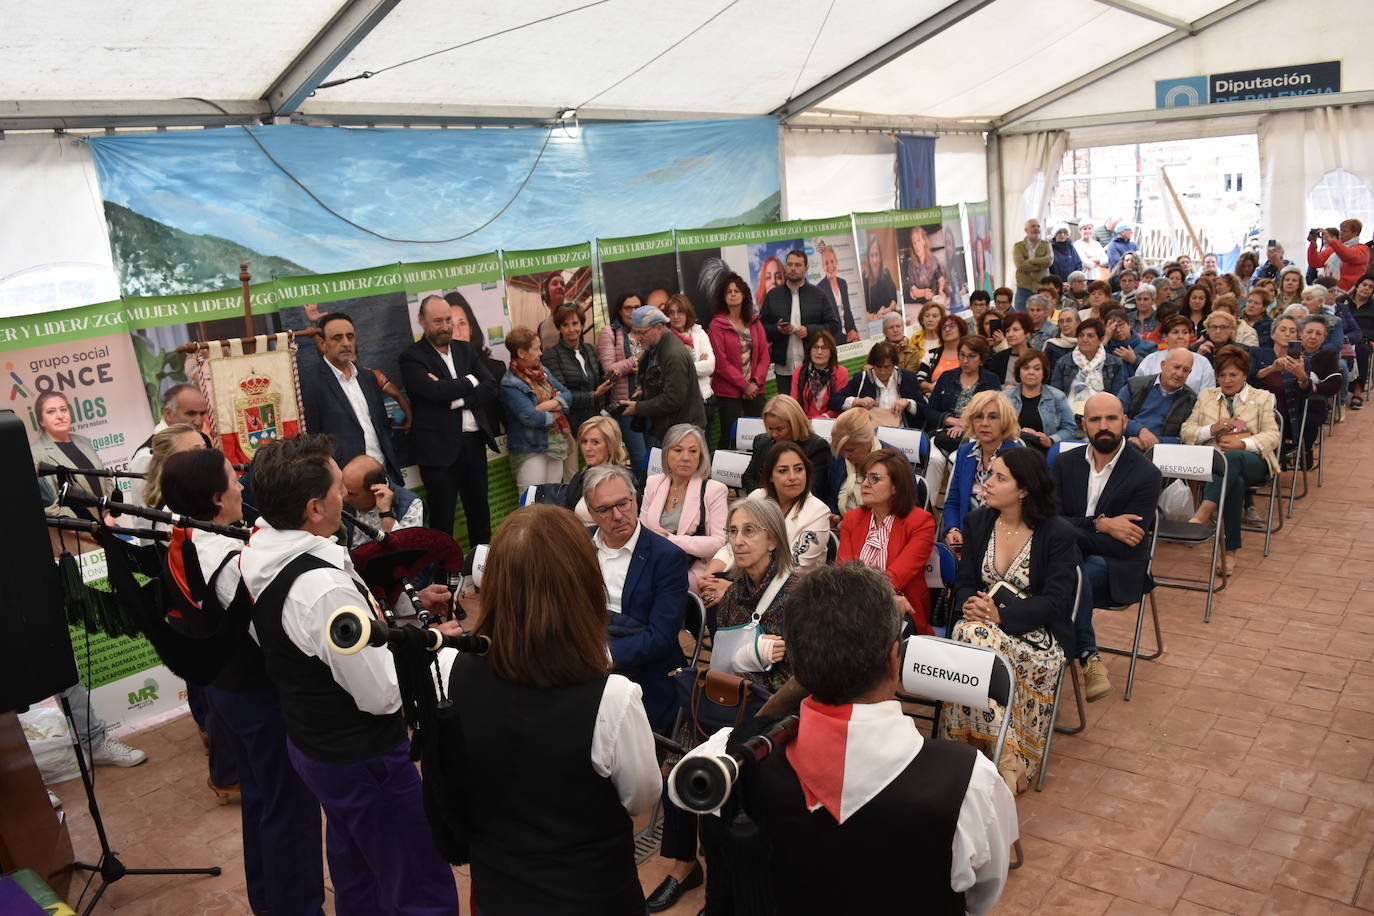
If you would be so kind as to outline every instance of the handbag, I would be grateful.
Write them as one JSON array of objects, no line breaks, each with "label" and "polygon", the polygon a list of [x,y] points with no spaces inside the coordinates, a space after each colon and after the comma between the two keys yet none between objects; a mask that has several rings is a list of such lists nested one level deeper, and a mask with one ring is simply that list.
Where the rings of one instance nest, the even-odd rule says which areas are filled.
[{"label": "handbag", "polygon": [[687,737],[695,744],[705,740],[723,728],[733,728],[757,714],[764,704],[772,695],[770,691],[744,677],[713,669],[684,668],[672,675],[675,681]]}]

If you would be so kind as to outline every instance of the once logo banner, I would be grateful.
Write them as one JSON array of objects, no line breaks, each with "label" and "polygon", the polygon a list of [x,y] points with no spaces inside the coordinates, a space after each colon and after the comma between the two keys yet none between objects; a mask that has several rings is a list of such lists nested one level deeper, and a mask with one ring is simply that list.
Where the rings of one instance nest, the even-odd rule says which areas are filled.
[{"label": "once logo banner", "polygon": [[1204,76],[1157,80],[1155,86],[1157,108],[1173,108],[1194,106],[1209,103],[1208,77]]}]

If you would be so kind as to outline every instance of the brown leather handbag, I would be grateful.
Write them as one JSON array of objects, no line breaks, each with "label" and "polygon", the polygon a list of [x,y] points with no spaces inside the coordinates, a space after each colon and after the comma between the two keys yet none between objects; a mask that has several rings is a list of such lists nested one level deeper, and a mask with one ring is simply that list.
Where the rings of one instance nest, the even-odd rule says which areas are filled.
[{"label": "brown leather handbag", "polygon": [[756,714],[771,695],[771,691],[741,676],[711,669],[683,668],[674,674],[685,723],[690,725],[689,737],[697,744],[723,728],[735,727]]}]

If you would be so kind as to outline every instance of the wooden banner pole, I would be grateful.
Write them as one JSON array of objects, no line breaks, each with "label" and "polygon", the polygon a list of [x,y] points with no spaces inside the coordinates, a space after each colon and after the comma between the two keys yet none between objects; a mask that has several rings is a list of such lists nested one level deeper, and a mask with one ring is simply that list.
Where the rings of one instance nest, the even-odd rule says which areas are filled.
[{"label": "wooden banner pole", "polygon": [[250,287],[251,275],[248,269],[248,264],[245,262],[240,264],[240,270],[239,277],[242,287],[244,310],[245,338],[250,339],[254,337],[254,329],[253,325]]},{"label": "wooden banner pole", "polygon": [[1188,235],[1199,259],[1206,255],[1195,233],[1188,216],[1168,176],[1165,168],[1160,166],[1160,176],[1165,187],[1168,191],[1181,217]]}]

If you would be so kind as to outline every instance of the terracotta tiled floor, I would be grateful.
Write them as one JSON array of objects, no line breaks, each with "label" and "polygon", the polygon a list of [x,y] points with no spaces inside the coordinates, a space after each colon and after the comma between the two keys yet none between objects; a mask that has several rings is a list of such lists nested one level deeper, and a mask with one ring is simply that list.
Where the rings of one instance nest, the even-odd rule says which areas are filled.
[{"label": "terracotta tiled floor", "polygon": [[[1157,661],[1139,663],[1133,701],[1122,701],[1127,659],[1108,656],[1115,692],[1088,708],[1088,730],[1056,739],[1044,793],[1029,792],[1018,801],[1027,864],[1013,873],[996,913],[1325,914],[1374,911],[1374,605],[1374,559],[1363,533],[1374,518],[1374,492],[1364,458],[1374,442],[1374,411],[1351,413],[1328,444],[1325,486],[1299,501],[1268,559],[1261,556],[1262,537],[1246,532],[1239,579],[1217,597],[1211,624],[1203,624],[1203,595],[1172,589],[1158,591],[1167,653]],[[217,878],[126,878],[104,898],[122,914],[246,914],[237,807],[218,807],[205,788],[205,757],[188,715],[128,737],[152,759],[134,770],[98,770],[98,791],[112,841],[129,866],[221,864],[225,873]],[[78,856],[92,857],[97,844],[77,783],[55,786],[66,802]],[[1157,568],[1205,569],[1198,551],[1164,546]],[[1098,613],[1101,641],[1125,640],[1134,616]],[[640,869],[646,891],[656,885],[664,870],[657,858]],[[700,890],[686,896],[670,913],[694,914],[703,904]]]}]

